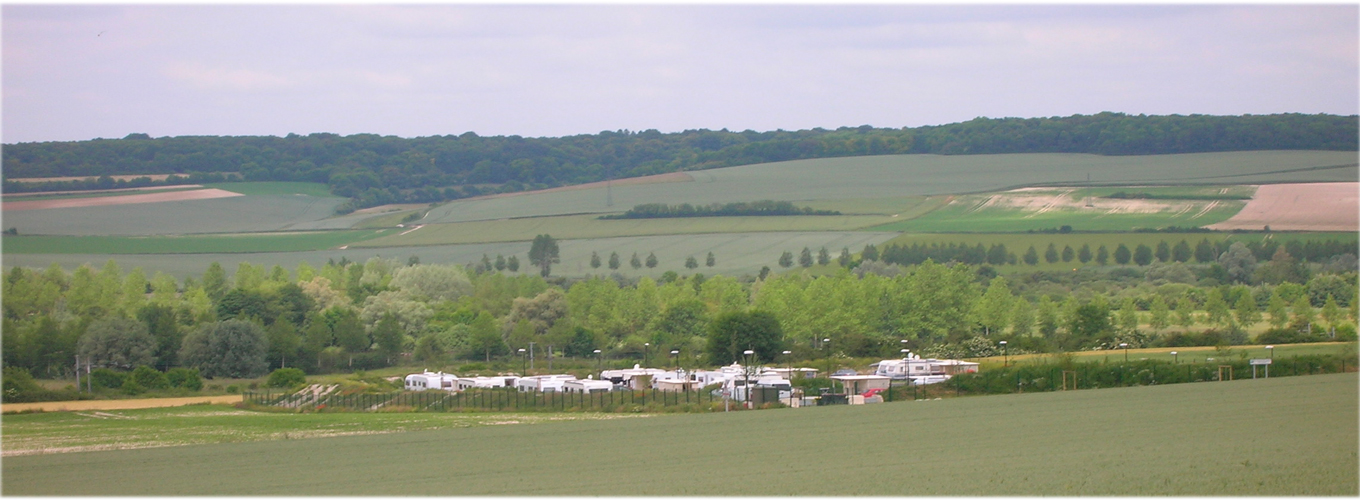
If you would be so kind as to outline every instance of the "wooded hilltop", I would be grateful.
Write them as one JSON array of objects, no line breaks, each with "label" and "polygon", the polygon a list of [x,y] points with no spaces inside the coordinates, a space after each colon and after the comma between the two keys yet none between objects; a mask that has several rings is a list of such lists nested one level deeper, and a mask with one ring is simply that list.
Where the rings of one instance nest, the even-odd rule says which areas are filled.
[{"label": "wooded hilltop", "polygon": [[1358,116],[1288,114],[1229,116],[1189,115],[1150,116],[1109,113],[1046,118],[979,118],[961,123],[911,128],[876,128],[868,126],[768,132],[699,129],[673,133],[622,130],[554,138],[527,138],[514,135],[485,137],[473,133],[413,138],[360,134],[345,136],[327,133],[285,136],[191,136],[154,138],[138,132],[119,139],[9,144],[3,147],[4,192],[24,192],[39,188],[8,180],[32,177],[182,174],[165,182],[93,182],[51,183],[43,189],[90,189],[218,179],[204,173],[236,173],[246,181],[303,181],[327,183],[334,194],[353,198],[341,211],[394,202],[434,202],[492,193],[535,189],[654,174],[803,159],[898,154],[1084,153],[1106,155],[1143,155],[1258,150],[1358,150]]}]

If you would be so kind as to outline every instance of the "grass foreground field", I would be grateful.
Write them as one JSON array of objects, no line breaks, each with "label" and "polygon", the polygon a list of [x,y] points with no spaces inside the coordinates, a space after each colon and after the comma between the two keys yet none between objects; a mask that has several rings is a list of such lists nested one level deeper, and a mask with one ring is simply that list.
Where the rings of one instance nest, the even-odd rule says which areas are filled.
[{"label": "grass foreground field", "polygon": [[[1291,495],[1357,495],[1357,376],[1348,374],[1030,394],[789,410],[677,415],[607,421],[567,421],[528,425],[493,425],[428,431],[297,440],[284,440],[8,457],[3,461],[4,495],[776,495]],[[380,418],[419,420],[428,414],[321,414],[307,428],[363,429]],[[5,442],[22,423],[50,415],[5,415]],[[243,422],[274,416],[248,414],[218,416]]]}]

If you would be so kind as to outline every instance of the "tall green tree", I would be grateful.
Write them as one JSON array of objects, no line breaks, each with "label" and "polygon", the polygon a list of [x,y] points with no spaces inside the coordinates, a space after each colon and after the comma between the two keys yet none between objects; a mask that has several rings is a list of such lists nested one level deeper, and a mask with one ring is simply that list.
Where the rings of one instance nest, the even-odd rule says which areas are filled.
[{"label": "tall green tree", "polygon": [[540,275],[545,278],[550,275],[551,265],[560,262],[559,247],[555,239],[546,234],[542,234],[535,237],[531,245],[529,256],[530,263],[540,269]]},{"label": "tall green tree", "polygon": [[137,366],[155,363],[156,341],[147,331],[147,326],[140,321],[118,317],[110,317],[91,323],[80,340],[77,348],[83,362],[88,361],[92,366],[130,370]]},{"label": "tall green tree", "polygon": [[724,365],[740,361],[745,350],[753,350],[757,360],[766,362],[776,359],[783,347],[783,332],[779,321],[773,314],[763,311],[725,313],[715,318],[710,325],[706,350],[711,364]]},{"label": "tall green tree", "polygon": [[1057,249],[1054,243],[1050,243],[1045,251],[1044,256],[1046,262],[1051,264],[1059,261],[1060,257]]},{"label": "tall green tree", "polygon": [[1124,244],[1120,242],[1113,255],[1116,263],[1120,265],[1126,265],[1131,261],[1132,253],[1128,247]]},{"label": "tall green tree", "polygon": [[267,356],[268,344],[266,333],[259,325],[247,321],[232,319],[202,325],[185,337],[180,356],[186,366],[198,368],[203,376],[210,378],[256,378],[268,372]]},{"label": "tall green tree", "polygon": [[1093,257],[1093,254],[1090,247],[1088,243],[1083,243],[1082,247],[1078,252],[1078,259],[1083,265],[1091,261]]}]

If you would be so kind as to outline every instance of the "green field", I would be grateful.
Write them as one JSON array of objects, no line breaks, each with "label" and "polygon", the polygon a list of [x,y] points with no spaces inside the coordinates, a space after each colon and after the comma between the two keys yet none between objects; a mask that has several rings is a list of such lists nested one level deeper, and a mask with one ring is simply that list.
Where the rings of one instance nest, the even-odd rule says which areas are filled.
[{"label": "green field", "polygon": [[270,233],[239,233],[212,235],[160,236],[41,236],[25,235],[6,237],[3,242],[3,253],[8,254],[178,254],[288,252],[323,250],[383,236],[396,229],[319,231]]},{"label": "green field", "polygon": [[[605,421],[572,421],[525,425],[495,425],[390,434],[4,457],[4,495],[580,495],[924,496],[929,495],[1125,495],[1266,496],[1357,495],[1357,456],[1357,376],[1345,374],[980,397],[870,405],[706,414],[686,414]],[[14,423],[45,416],[4,416],[6,441]],[[172,425],[164,436],[130,439],[175,439]],[[315,421],[299,431],[321,428],[325,421]]]},{"label": "green field", "polygon": [[438,224],[429,224],[403,235],[398,233],[356,244],[361,247],[382,247],[501,242],[510,241],[531,241],[537,234],[550,234],[559,239],[581,239],[690,234],[833,231],[849,231],[876,224],[889,218],[879,215],[839,216],[789,216],[709,217],[652,219],[599,220],[595,214]]},{"label": "green field", "polygon": [[687,172],[694,181],[620,186],[612,186],[613,207],[608,206],[604,187],[450,202],[432,210],[425,222],[456,222],[550,215],[617,212],[645,203],[690,204],[726,203],[767,199],[797,202],[818,208],[836,208],[808,202],[990,192],[1024,186],[1063,185],[1086,188],[1088,173],[1091,185],[1213,185],[1282,182],[1357,181],[1354,152],[1300,151],[1260,151],[1173,155],[1105,156],[1078,154],[932,155],[891,155],[791,161]]},{"label": "green field", "polygon": [[344,413],[310,414],[246,411],[223,405],[192,405],[168,408],[34,413],[3,415],[3,435],[6,456],[36,454],[49,450],[65,453],[83,451],[120,450],[189,445],[288,440],[471,427],[483,425],[530,424],[573,419],[597,419],[613,416],[597,414],[560,415],[546,414],[521,415],[505,414],[417,413]]},{"label": "green field", "polygon": [[[624,262],[618,273],[629,277],[644,276],[658,277],[668,270],[683,274],[701,273],[734,276],[758,273],[763,265],[779,271],[777,260],[784,250],[796,253],[806,246],[815,251],[823,246],[838,254],[841,248],[847,247],[856,252],[868,244],[881,244],[895,235],[884,232],[819,231],[813,232],[730,233],[647,236],[559,241],[561,263],[553,266],[553,276],[615,273],[603,265],[599,270],[588,267],[591,251],[597,252],[606,260],[611,252],[619,252]],[[267,266],[280,265],[290,269],[305,261],[316,267],[341,258],[362,262],[372,257],[394,258],[404,261],[413,256],[427,264],[469,264],[480,260],[484,253],[491,257],[517,255],[522,263],[521,272],[536,272],[528,266],[529,241],[405,247],[359,248],[288,252],[175,254],[141,254],[57,253],[25,254],[4,252],[4,265],[43,268],[55,263],[70,271],[87,262],[98,268],[111,257],[125,269],[141,267],[149,272],[161,271],[181,279],[187,276],[199,277],[211,262],[218,262],[228,269],[234,269],[243,261]],[[660,263],[657,268],[633,270],[626,262],[634,251],[643,258],[655,251]],[[682,265],[687,256],[695,256],[702,264],[692,272]],[[714,252],[718,263],[711,268],[702,265],[708,252]]]}]

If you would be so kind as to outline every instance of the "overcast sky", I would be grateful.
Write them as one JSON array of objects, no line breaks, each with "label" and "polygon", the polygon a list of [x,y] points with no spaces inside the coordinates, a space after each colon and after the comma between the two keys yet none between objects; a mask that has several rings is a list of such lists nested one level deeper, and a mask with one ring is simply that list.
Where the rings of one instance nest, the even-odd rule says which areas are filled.
[{"label": "overcast sky", "polygon": [[407,137],[453,134],[560,136],[623,129],[671,132],[692,129],[766,130],[869,125],[880,127],[936,125],[984,117],[1062,116],[1112,111],[1134,114],[1358,113],[1357,5],[1053,5],[1047,6],[791,5],[534,5],[291,5],[7,5],[3,7],[3,143],[119,138],[134,132],[156,136],[369,133]]}]

